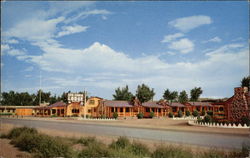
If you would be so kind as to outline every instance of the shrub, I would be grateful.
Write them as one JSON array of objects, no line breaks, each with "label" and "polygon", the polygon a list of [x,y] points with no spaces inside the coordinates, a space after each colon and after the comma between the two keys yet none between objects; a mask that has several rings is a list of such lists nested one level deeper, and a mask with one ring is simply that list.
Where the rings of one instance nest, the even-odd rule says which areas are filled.
[{"label": "shrub", "polygon": [[170,117],[168,118],[173,118],[173,113],[171,112],[169,112],[168,116]]},{"label": "shrub", "polygon": [[152,118],[155,116],[154,112],[151,111],[149,117]]},{"label": "shrub", "polygon": [[183,114],[182,110],[179,110],[178,113],[178,117],[182,117],[183,115]]},{"label": "shrub", "polygon": [[204,109],[203,109],[201,113],[201,116],[204,116],[206,113]]},{"label": "shrub", "polygon": [[120,137],[115,141],[113,141],[110,145],[111,148],[116,149],[123,149],[131,145],[131,144],[127,137],[122,136]]},{"label": "shrub", "polygon": [[206,122],[207,123],[212,121],[212,119],[210,115],[206,115],[204,118],[204,122]]},{"label": "shrub", "polygon": [[78,155],[78,158],[99,158],[108,157],[112,157],[112,153],[110,149],[108,149],[106,145],[100,143],[96,143],[94,144],[90,144],[87,148],[82,150]]},{"label": "shrub", "polygon": [[56,116],[58,115],[55,114],[51,115],[51,117],[58,117]]},{"label": "shrub", "polygon": [[208,113],[207,114],[211,116],[213,116],[213,111],[211,110],[206,112]]},{"label": "shrub", "polygon": [[0,113],[0,115],[6,116],[13,115],[13,113]]},{"label": "shrub", "polygon": [[185,150],[180,147],[166,146],[168,147],[158,147],[152,154],[152,158],[193,158],[193,155],[191,151]]},{"label": "shrub", "polygon": [[225,158],[226,156],[224,153],[219,151],[215,149],[210,149],[210,150],[203,152],[202,152],[198,154],[197,153],[197,157],[202,158]]},{"label": "shrub", "polygon": [[104,116],[102,113],[101,118],[107,118],[105,114]]},{"label": "shrub", "polygon": [[241,153],[243,157],[245,157],[249,156],[250,146],[250,142],[244,142],[242,145],[242,149]]},{"label": "shrub", "polygon": [[241,118],[241,121],[242,125],[247,124],[245,125],[250,126],[250,118],[249,118],[245,116]]},{"label": "shrub", "polygon": [[186,116],[190,116],[190,111],[188,109],[185,113]]},{"label": "shrub", "polygon": [[144,114],[140,112],[140,113],[137,114],[137,118],[140,119],[142,119],[144,116]]},{"label": "shrub", "polygon": [[83,145],[87,146],[91,144],[98,142],[97,141],[95,137],[87,137],[83,138],[79,138],[81,139],[77,140],[77,143],[83,144]]},{"label": "shrub", "polygon": [[118,113],[116,112],[113,113],[113,118],[117,119],[118,117]]},{"label": "shrub", "polygon": [[194,117],[197,117],[199,114],[197,110],[194,110],[192,114]]},{"label": "shrub", "polygon": [[149,150],[147,146],[139,142],[133,142],[133,144],[131,146],[131,152],[136,155],[141,156],[146,156],[150,155],[150,154]]},{"label": "shrub", "polygon": [[7,138],[12,139],[19,137],[21,134],[26,133],[29,135],[30,134],[37,134],[38,133],[36,129],[32,128],[24,127],[20,127],[22,128],[14,128],[8,133]]},{"label": "shrub", "polygon": [[41,134],[37,134],[35,133],[31,134],[26,132],[27,133],[23,133],[19,136],[10,142],[14,144],[22,150],[30,152],[34,152],[36,153],[36,157],[48,158],[55,157],[71,157],[72,153],[68,145],[67,145],[58,139],[45,135]]}]

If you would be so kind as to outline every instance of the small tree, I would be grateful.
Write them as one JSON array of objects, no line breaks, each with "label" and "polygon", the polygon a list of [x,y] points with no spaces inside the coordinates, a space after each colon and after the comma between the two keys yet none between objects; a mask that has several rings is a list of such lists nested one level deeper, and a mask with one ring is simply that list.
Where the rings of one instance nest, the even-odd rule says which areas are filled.
[{"label": "small tree", "polygon": [[140,112],[140,113],[137,114],[137,118],[140,119],[142,119],[144,116],[144,114]]},{"label": "small tree", "polygon": [[182,117],[183,115],[183,114],[182,110],[179,110],[178,113],[178,117]]},{"label": "small tree", "polygon": [[113,113],[113,118],[117,119],[118,117],[118,113],[116,112]]},{"label": "small tree", "polygon": [[152,99],[153,99],[154,95],[155,95],[154,90],[155,89],[150,89],[147,85],[143,84],[142,85],[138,85],[136,93],[137,98],[139,99],[141,103],[146,102]]},{"label": "small tree", "polygon": [[246,77],[244,77],[241,81],[241,87],[248,87],[248,91],[250,91],[250,76]]},{"label": "small tree", "polygon": [[209,122],[213,121],[212,120],[210,115],[206,115],[204,118],[204,122],[208,123]]},{"label": "small tree", "polygon": [[213,116],[213,111],[211,110],[206,112],[208,113],[207,114],[211,116]]},{"label": "small tree", "polygon": [[114,100],[124,100],[131,101],[131,100],[133,96],[133,95],[130,91],[129,93],[129,89],[127,85],[126,86],[120,89],[120,87],[115,90],[115,94],[113,94]]},{"label": "small tree", "polygon": [[188,100],[188,95],[184,89],[182,92],[180,92],[178,99],[179,102],[182,103],[182,104],[187,102]]},{"label": "small tree", "polygon": [[186,116],[190,116],[190,111],[188,109],[185,113]]},{"label": "small tree", "polygon": [[242,125],[247,124],[245,125],[250,126],[250,118],[249,118],[245,116],[241,118],[241,121]]},{"label": "small tree", "polygon": [[197,110],[194,110],[192,114],[194,117],[197,117],[199,114]]},{"label": "small tree", "polygon": [[163,98],[170,101],[171,103],[175,100],[176,100],[177,97],[178,99],[178,92],[176,91],[171,92],[168,88],[167,91],[166,89],[163,95]]},{"label": "small tree", "polygon": [[198,87],[196,87],[194,88],[190,91],[190,95],[191,95],[190,101],[197,101],[200,96],[201,95],[203,91],[202,91],[201,87],[196,88]]},{"label": "small tree", "polygon": [[154,112],[151,111],[149,117],[152,118],[155,116]]},{"label": "small tree", "polygon": [[203,108],[201,115],[202,116],[204,116],[206,113],[204,109]]},{"label": "small tree", "polygon": [[173,113],[171,112],[169,112],[168,116],[170,117],[168,118],[173,118]]}]

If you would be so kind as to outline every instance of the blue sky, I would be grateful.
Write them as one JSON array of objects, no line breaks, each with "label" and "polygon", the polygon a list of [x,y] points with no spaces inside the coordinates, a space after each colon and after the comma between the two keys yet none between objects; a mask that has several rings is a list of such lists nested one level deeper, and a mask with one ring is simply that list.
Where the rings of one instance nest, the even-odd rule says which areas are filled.
[{"label": "blue sky", "polygon": [[39,73],[41,69],[42,83],[42,89],[57,94],[70,90],[74,92],[81,91],[85,88],[92,95],[111,99],[115,88],[127,85],[134,94],[138,84],[144,83],[155,89],[156,95],[154,99],[160,99],[165,89],[180,91],[185,90],[189,93],[190,89],[196,86],[202,87],[203,91],[202,97],[211,97],[216,98],[233,96],[233,88],[239,86],[241,79],[249,74],[248,9],[248,2],[166,2],[162,1],[154,2],[150,1],[146,2],[89,2],[85,1],[51,2],[25,2],[1,2],[2,35],[1,40],[1,81],[2,91],[10,91],[8,90],[35,92],[39,89]]}]

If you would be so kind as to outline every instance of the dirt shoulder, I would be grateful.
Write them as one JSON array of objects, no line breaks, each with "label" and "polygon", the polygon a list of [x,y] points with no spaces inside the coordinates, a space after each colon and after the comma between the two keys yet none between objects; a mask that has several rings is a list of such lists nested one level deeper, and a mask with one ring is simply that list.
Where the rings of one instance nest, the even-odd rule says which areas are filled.
[{"label": "dirt shoulder", "polygon": [[17,148],[10,144],[10,140],[8,139],[0,139],[0,147],[1,145],[0,153],[0,157],[3,158],[30,158],[32,157],[30,153],[25,152],[21,151]]},{"label": "dirt shoulder", "polygon": [[[55,118],[35,117],[22,117],[24,118],[19,118],[17,119],[33,120],[49,121],[60,122],[67,122],[85,124],[96,124],[100,125],[119,126],[123,127],[140,128],[144,128],[162,130],[183,131],[190,132],[207,133],[222,134],[235,135],[248,136],[250,133],[250,129],[225,128],[207,127],[191,126],[187,124],[188,120],[173,120],[168,118],[156,119],[138,119],[118,120],[78,120],[75,118]],[[17,118],[7,118],[10,119],[15,119]]]}]

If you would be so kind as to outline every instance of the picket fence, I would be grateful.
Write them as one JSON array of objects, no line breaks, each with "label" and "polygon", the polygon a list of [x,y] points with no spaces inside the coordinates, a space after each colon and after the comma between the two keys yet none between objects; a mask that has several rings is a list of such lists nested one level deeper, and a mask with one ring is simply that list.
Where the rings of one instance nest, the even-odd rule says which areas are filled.
[{"label": "picket fence", "polygon": [[206,123],[198,122],[197,120],[193,121],[194,120],[189,120],[188,123],[189,125],[196,126],[203,126],[210,127],[229,128],[250,128],[250,127],[245,124],[243,126],[240,124],[237,126],[235,123],[231,124],[231,123],[227,125],[228,124],[224,124],[224,125],[221,123]]}]

